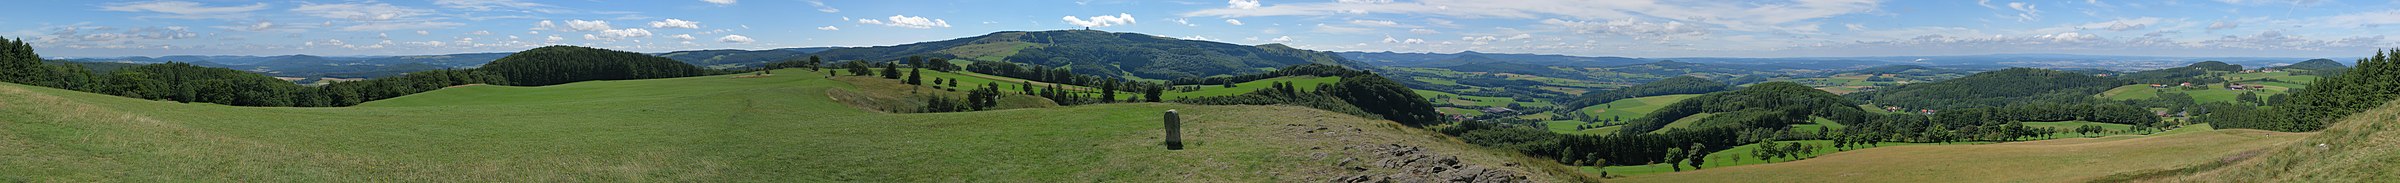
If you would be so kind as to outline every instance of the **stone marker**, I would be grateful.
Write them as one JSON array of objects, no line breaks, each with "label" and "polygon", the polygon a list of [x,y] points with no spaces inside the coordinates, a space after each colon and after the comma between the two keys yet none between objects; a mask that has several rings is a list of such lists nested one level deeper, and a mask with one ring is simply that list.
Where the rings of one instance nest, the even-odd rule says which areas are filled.
[{"label": "stone marker", "polygon": [[1165,139],[1165,143],[1168,150],[1179,150],[1183,149],[1183,145],[1180,139],[1180,118],[1177,111],[1170,109],[1172,110],[1167,110],[1164,116],[1164,128],[1166,132]]}]

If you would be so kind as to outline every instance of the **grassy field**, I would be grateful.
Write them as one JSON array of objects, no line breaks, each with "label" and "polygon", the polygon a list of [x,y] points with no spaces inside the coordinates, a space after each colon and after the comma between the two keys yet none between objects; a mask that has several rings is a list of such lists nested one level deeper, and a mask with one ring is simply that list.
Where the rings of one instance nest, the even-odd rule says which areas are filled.
[{"label": "grassy field", "polygon": [[1414,91],[1423,97],[1434,98],[1437,96],[1448,96],[1452,100],[1446,101],[1452,104],[1468,106],[1493,107],[1504,107],[1511,103],[1517,103],[1522,106],[1533,107],[1547,107],[1556,105],[1550,102],[1537,100],[1528,102],[1520,102],[1515,99],[1503,97],[1492,97],[1480,96],[1462,95],[1438,91],[1418,89]]},{"label": "grassy field", "polygon": [[[2028,127],[2045,128],[2063,131],[2053,133],[2052,136],[2063,137],[2094,137],[2118,134],[2123,134],[2132,129],[2132,125],[2081,121],[2066,121],[2062,122],[2020,122]],[[2098,126],[2103,129],[2118,132],[2116,133],[2086,134],[2066,132],[2062,130],[2072,130],[2084,126]]]},{"label": "grassy field", "polygon": [[1608,119],[1631,120],[1642,117],[1648,114],[1675,102],[1694,97],[1699,96],[1698,94],[1684,94],[1682,95],[1669,95],[1642,97],[1618,100],[1601,105],[1597,105],[1583,108],[1578,110],[1599,119]]},{"label": "grassy field", "polygon": [[2294,142],[2276,144],[2260,150],[2256,155],[2246,159],[2238,155],[2225,158],[2232,161],[2222,161],[2218,164],[2210,164],[2173,168],[2154,169],[2121,174],[2116,176],[2134,180],[2186,182],[2386,182],[2400,179],[2400,162],[2400,147],[2400,125],[2400,106],[2388,102],[2381,107],[2351,115],[2330,125],[2319,133]]},{"label": "grassy field", "polygon": [[2292,142],[2309,134],[2243,130],[2195,130],[2147,136],[2112,136],[2104,138],[2078,138],[1977,145],[1897,146],[1872,148],[1828,154],[1815,158],[1789,162],[1716,168],[1610,179],[1617,182],[1959,182],[2077,182],[2093,180],[2122,172],[2196,165],[2252,150]]},{"label": "grassy field", "polygon": [[1226,88],[1221,85],[1209,85],[1201,86],[1200,90],[1189,92],[1181,92],[1170,90],[1162,94],[1162,98],[1171,100],[1178,98],[1216,96],[1228,96],[1244,94],[1263,89],[1271,86],[1277,82],[1290,82],[1294,84],[1296,88],[1308,91],[1313,91],[1319,84],[1333,84],[1340,81],[1341,77],[1292,76],[1294,77],[1281,77],[1257,80],[1249,82],[1237,83],[1235,88]]},{"label": "grassy field", "polygon": [[[1710,153],[1705,157],[1709,159],[1703,163],[1702,169],[1773,163],[1796,161],[1788,158],[1771,158],[1763,161],[1750,153],[1759,146],[1755,144],[1750,144]],[[1663,164],[1656,164],[1625,166],[1611,166],[1603,167],[1581,166],[1586,173],[1598,174],[1604,171],[1610,176],[1636,176],[1652,174],[1675,172],[1675,169]],[[1801,157],[1812,157],[1843,151],[1832,146],[1832,140],[1806,140],[1802,141],[1783,141],[1779,143],[1800,143],[1814,146],[1809,152],[1800,154]],[[1931,145],[1919,143],[1881,142],[1876,144],[1875,147],[1918,145]],[[1693,171],[1691,167],[1685,166],[1684,171]]]},{"label": "grassy field", "polygon": [[[1372,154],[1341,150],[1345,144],[1404,144],[1459,157],[1462,162],[1491,165],[1520,161],[1519,166],[1490,166],[1529,173],[1538,180],[1567,176],[1536,169],[1546,162],[1474,147],[1434,133],[1387,122],[1292,106],[1201,106],[1147,103],[922,114],[882,113],[839,104],[828,93],[862,88],[799,70],[778,70],[796,75],[739,79],[715,76],[643,80],[584,82],[544,87],[464,86],[341,108],[264,108],[150,101],[12,84],[0,85],[0,148],[0,164],[42,166],[0,166],[0,180],[36,182],[416,182],[439,181],[512,182],[942,182],[993,181],[1022,182],[1263,182],[1322,181],[1351,172],[1335,165],[1340,158]],[[1165,151],[1158,146],[1158,113],[1171,109],[1184,111],[1189,150]],[[1341,133],[1308,133],[1318,128],[1343,129]]]},{"label": "grassy field", "polygon": [[1687,128],[1691,128],[1702,120],[1717,114],[1715,113],[1699,113],[1678,119],[1668,124],[1664,125],[1660,128],[1650,132],[1656,134],[1661,134],[1673,129]]},{"label": "grassy field", "polygon": [[2291,88],[2270,85],[2264,89],[2251,91],[2228,90],[2221,88],[2221,85],[2211,85],[2213,88],[2198,89],[2164,88],[2166,89],[2151,88],[2146,84],[2138,84],[2117,87],[2102,93],[2098,97],[2114,100],[2138,100],[2155,98],[2162,93],[2181,93],[2189,95],[2196,101],[2200,103],[2223,102],[2236,102],[2240,93],[2247,92],[2254,92],[2262,98],[2287,92]]}]

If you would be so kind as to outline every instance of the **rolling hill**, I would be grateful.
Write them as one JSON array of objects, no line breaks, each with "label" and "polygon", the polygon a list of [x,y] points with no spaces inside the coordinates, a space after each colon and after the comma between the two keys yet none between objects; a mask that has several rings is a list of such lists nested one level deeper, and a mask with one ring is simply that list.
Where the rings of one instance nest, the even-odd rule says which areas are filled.
[{"label": "rolling hill", "polygon": [[730,49],[679,51],[657,54],[657,56],[668,58],[696,66],[718,69],[756,67],[771,63],[797,58],[804,58],[808,54],[836,48],[828,47],[810,47],[806,48],[789,48],[762,50],[734,50]]},{"label": "rolling hill", "polygon": [[[999,181],[1260,182],[1362,180],[1568,181],[1577,175],[1549,161],[1475,147],[1437,133],[1354,116],[1294,106],[1203,106],[1155,103],[1094,105],[954,113],[896,114],[864,110],[823,97],[839,91],[872,90],[805,70],[785,69],[791,75],[754,78],[719,76],[584,82],[538,87],[478,85],[450,88],[351,107],[327,108],[242,107],[150,101],[14,84],[0,84],[0,114],[0,146],[0,164],[45,166],[0,166],[0,180],[43,182],[276,181],[410,181],[469,180],[514,182],[599,181],[657,181],[900,182]],[[1158,113],[1168,110],[1184,111],[1187,150],[1170,151],[1159,148]]]},{"label": "rolling hill", "polygon": [[880,62],[898,60],[913,56],[967,60],[1017,62],[1049,67],[1067,67],[1077,74],[1150,79],[1168,79],[1239,75],[1262,72],[1290,65],[1313,64],[1341,65],[1356,68],[1366,68],[1364,64],[1347,60],[1329,53],[1297,49],[1278,44],[1247,46],[1208,41],[1186,40],[1142,34],[1081,30],[1054,30],[1050,31],[1009,31],[956,39],[889,46],[838,48],[810,54],[831,61],[861,60]]}]

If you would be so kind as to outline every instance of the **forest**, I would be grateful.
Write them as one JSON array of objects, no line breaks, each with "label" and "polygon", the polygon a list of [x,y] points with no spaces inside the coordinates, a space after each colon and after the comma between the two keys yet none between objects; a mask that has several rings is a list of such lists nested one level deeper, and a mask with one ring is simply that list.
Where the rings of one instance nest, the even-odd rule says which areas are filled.
[{"label": "forest", "polygon": [[479,84],[535,86],[577,81],[679,77],[711,73],[686,64],[635,53],[569,46],[555,46],[534,49],[496,61],[494,65],[479,69],[418,71],[399,76],[347,82],[337,82],[320,86],[304,86],[251,72],[175,62],[139,65],[102,71],[83,68],[83,64],[46,64],[30,45],[16,39],[0,45],[0,81],[143,99],[208,103],[238,106],[291,107],[331,107],[348,106],[460,85]]},{"label": "forest", "polygon": [[2395,65],[2394,61],[2400,61],[2400,49],[2390,50],[2380,50],[2374,55],[2359,60],[2355,68],[2316,80],[2306,88],[2296,89],[2285,95],[2291,95],[2283,102],[2270,102],[2272,107],[2261,109],[2251,109],[2247,105],[2215,103],[2202,105],[2207,113],[2197,117],[2196,122],[2208,122],[2220,128],[2244,128],[2294,132],[2324,129],[2329,122],[2341,119],[2355,113],[2382,105],[2400,96],[2400,80],[2400,65]]}]

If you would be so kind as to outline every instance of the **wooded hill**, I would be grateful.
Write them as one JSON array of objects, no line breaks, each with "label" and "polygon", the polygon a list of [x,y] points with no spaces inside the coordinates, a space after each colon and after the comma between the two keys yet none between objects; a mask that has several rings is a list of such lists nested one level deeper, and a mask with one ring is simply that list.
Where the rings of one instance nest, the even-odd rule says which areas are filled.
[{"label": "wooded hill", "polygon": [[970,61],[1001,61],[1030,64],[1043,67],[1067,67],[1077,74],[1113,77],[1134,77],[1150,79],[1172,79],[1238,75],[1262,72],[1280,67],[1305,64],[1323,64],[1364,68],[1363,64],[1346,60],[1330,53],[1297,49],[1278,44],[1247,46],[1208,41],[1186,40],[1135,33],[1120,33],[1086,30],[1024,31],[997,32],[985,35],[947,40],[888,46],[841,48],[809,54],[830,62],[863,60],[880,62],[898,60],[914,56]]},{"label": "wooded hill", "polygon": [[1879,90],[1849,94],[1848,97],[1876,104],[1913,109],[1932,109],[1936,110],[2003,106],[2026,103],[2078,103],[2092,100],[2093,95],[2131,82],[2083,74],[2043,69],[2023,68],[2013,68],[1975,74],[1960,78],[1936,82],[1894,86]]},{"label": "wooded hill", "polygon": [[695,76],[707,74],[707,70],[670,59],[637,53],[584,47],[559,45],[542,47],[520,52],[494,61],[475,70],[487,71],[507,77],[511,84],[522,86],[540,86],[582,81],[662,78]]}]

